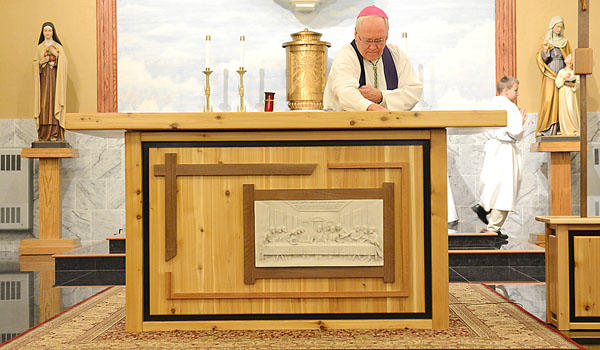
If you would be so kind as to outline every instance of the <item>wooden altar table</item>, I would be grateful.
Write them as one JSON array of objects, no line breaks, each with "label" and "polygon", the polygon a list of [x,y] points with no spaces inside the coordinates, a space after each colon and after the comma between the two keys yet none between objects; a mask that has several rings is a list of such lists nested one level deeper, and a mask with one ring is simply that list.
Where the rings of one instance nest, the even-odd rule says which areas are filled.
[{"label": "wooden altar table", "polygon": [[415,111],[407,112],[128,113],[67,114],[67,130],[125,130],[127,239],[126,244],[127,330],[131,332],[180,329],[232,329],[423,328],[444,329],[448,327],[448,292],[446,127],[493,127],[506,125],[505,111]]}]

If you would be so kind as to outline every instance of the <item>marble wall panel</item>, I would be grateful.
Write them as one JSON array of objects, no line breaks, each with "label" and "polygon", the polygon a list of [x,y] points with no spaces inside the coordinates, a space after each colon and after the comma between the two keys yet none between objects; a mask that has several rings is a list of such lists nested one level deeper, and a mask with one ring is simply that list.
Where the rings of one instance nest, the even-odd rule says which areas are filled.
[{"label": "marble wall panel", "polygon": [[479,176],[471,175],[466,175],[464,176],[450,176],[450,181],[452,189],[454,200],[456,206],[471,206],[475,204],[479,201],[478,192],[478,188],[476,184],[479,182]]},{"label": "marble wall panel", "polygon": [[107,209],[125,209],[125,183],[123,178],[118,180],[106,180],[107,192]]},{"label": "marble wall panel", "polygon": [[92,155],[92,151],[87,149],[77,149],[79,154],[79,158],[66,158],[61,160],[62,179],[91,179],[90,172],[91,174],[90,167]]},{"label": "marble wall panel", "polygon": [[541,216],[548,215],[548,208],[541,206],[522,206],[523,214],[523,234],[528,235],[532,233],[542,234],[545,233],[545,227],[544,223],[536,221],[535,218],[537,216]]},{"label": "marble wall panel", "polygon": [[124,228],[122,221],[122,210],[105,210],[94,210],[91,222],[92,224],[92,231],[91,235],[96,239],[104,239],[107,237],[117,234],[119,230]]},{"label": "marble wall panel", "polygon": [[83,245],[83,242],[94,240],[91,234],[92,211],[88,210],[77,210],[69,209],[67,210],[63,210],[63,232],[62,234],[64,238],[80,238]]},{"label": "marble wall panel", "polygon": [[535,175],[523,175],[521,185],[519,190],[516,204],[517,206],[530,205],[538,205],[538,186]]},{"label": "marble wall panel", "polygon": [[459,144],[459,161],[460,173],[463,175],[475,175],[479,176],[481,172],[482,167],[485,154],[484,151],[484,144]]},{"label": "marble wall panel", "polygon": [[35,141],[37,138],[36,121],[33,119],[15,119],[14,122],[15,127],[14,142],[14,147],[31,147],[31,143]]},{"label": "marble wall panel", "polygon": [[61,191],[62,198],[62,207],[63,211],[76,209],[76,181],[72,180],[62,180],[62,193]]},{"label": "marble wall panel", "polygon": [[106,202],[106,180],[76,180],[76,208],[79,210],[87,210],[104,209],[107,207]]},{"label": "marble wall panel", "polygon": [[94,149],[90,151],[90,173],[91,179],[123,179],[123,172],[122,165],[124,161],[122,157],[122,153],[120,149]]},{"label": "marble wall panel", "polygon": [[6,119],[0,119],[0,147],[6,148],[10,148],[14,147],[14,120]]}]

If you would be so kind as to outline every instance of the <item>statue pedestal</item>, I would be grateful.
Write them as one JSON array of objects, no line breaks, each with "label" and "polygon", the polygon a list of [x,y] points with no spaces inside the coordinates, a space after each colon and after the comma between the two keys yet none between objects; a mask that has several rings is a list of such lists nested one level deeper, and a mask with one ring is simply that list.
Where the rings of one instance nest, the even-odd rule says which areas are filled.
[{"label": "statue pedestal", "polygon": [[55,254],[74,249],[75,248],[81,246],[79,239],[65,239],[61,238],[62,232],[62,208],[61,185],[61,158],[75,158],[79,156],[78,151],[70,148],[24,148],[21,153],[21,157],[26,158],[39,158],[39,196],[40,228],[39,239],[22,240],[18,254],[25,255]]},{"label": "statue pedestal", "polygon": [[580,148],[580,144],[578,140],[576,141],[567,140],[563,141],[540,141],[531,145],[530,152],[550,152],[550,167],[548,176],[549,180],[548,188],[549,192],[549,214],[557,216],[571,216],[571,163],[570,152],[579,152]]}]

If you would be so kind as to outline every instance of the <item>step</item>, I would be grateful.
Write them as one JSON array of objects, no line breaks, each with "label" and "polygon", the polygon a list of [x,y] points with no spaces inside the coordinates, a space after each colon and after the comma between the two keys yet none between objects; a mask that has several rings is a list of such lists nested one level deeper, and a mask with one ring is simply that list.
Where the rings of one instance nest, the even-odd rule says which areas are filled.
[{"label": "step", "polygon": [[[544,248],[525,242],[510,238],[504,242],[494,238],[487,238],[496,241],[494,246],[477,247],[477,245],[449,248],[449,270],[451,282],[545,282],[545,252]],[[449,241],[467,239],[460,235],[452,238],[449,235]],[[478,237],[474,237],[471,242],[477,241]],[[474,236],[482,234],[471,234]]]},{"label": "step", "polygon": [[113,236],[110,236],[105,239],[108,240],[109,244],[109,253],[111,254],[122,253],[122,254],[126,253],[126,245],[125,236],[123,235],[117,235]]},{"label": "step", "polygon": [[115,253],[111,254],[109,251],[109,244],[106,240],[92,244],[64,253],[53,255],[55,266],[55,287],[80,286],[94,286],[125,285],[125,253]]},{"label": "step", "polygon": [[491,233],[448,233],[448,246],[450,250],[463,249],[484,249],[493,250],[499,248],[501,244],[501,240],[499,240],[497,234]]}]

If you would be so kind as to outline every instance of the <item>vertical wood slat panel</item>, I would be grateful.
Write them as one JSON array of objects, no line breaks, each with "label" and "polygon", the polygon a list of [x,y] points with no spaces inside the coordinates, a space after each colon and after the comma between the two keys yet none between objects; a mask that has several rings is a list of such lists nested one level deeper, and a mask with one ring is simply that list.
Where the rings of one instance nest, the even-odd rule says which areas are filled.
[{"label": "vertical wood slat panel", "polygon": [[[587,217],[587,172],[588,174],[587,165],[587,91],[587,75],[580,75],[580,100],[579,104],[580,110],[580,164],[583,166],[580,166],[580,217]],[[578,48],[585,48],[589,47],[589,5],[579,0],[578,17]]]},{"label": "vertical wood slat panel", "polygon": [[177,255],[177,176],[176,171],[177,157],[177,153],[167,153],[165,156],[165,232],[165,261],[169,261]]},{"label": "vertical wood slat panel", "polygon": [[126,332],[138,332],[142,331],[143,314],[143,272],[143,224],[142,161],[142,152],[141,133],[137,132],[127,132],[125,135],[125,172],[126,206],[126,249],[127,253],[126,258]]},{"label": "vertical wood slat panel", "polygon": [[116,0],[96,0],[97,34],[97,112],[118,112],[117,75],[117,47],[116,14]]},{"label": "vertical wood slat panel", "polygon": [[517,72],[516,65],[516,7],[515,0],[495,0],[495,18],[496,40],[495,44],[496,54],[496,81],[500,80],[503,76],[508,75],[515,77]]}]

